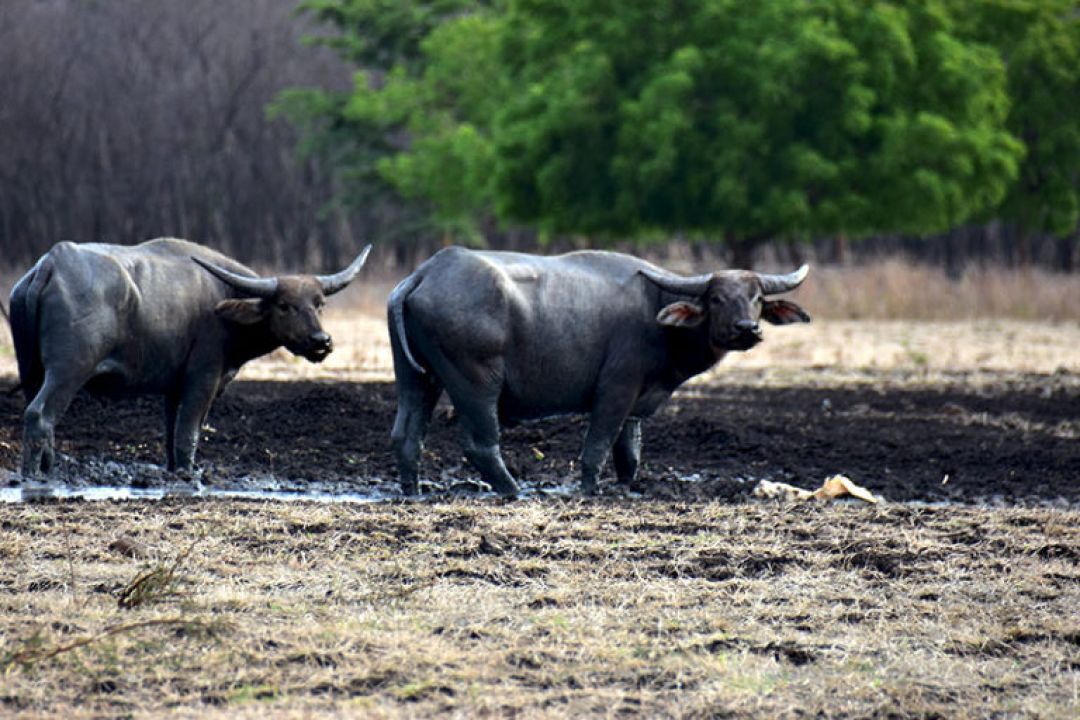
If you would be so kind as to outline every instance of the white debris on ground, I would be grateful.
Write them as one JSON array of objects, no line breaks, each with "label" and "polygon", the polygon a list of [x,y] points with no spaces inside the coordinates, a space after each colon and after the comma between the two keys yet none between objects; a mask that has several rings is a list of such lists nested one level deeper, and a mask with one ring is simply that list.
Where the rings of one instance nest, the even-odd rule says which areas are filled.
[{"label": "white debris on ground", "polygon": [[874,504],[879,504],[883,500],[866,489],[856,484],[845,476],[837,474],[827,478],[818,490],[808,490],[784,483],[762,480],[756,485],[752,492],[753,497],[768,499],[777,499],[789,501],[797,501],[816,500],[829,501],[839,498],[850,497]]}]

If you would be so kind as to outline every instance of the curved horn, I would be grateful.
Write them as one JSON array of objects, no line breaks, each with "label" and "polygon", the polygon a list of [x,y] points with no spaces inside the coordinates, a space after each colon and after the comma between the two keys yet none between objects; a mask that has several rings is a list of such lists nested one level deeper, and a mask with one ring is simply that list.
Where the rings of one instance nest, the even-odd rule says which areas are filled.
[{"label": "curved horn", "polygon": [[369,243],[361,252],[353,262],[345,269],[335,274],[329,275],[320,275],[315,277],[322,286],[323,293],[328,296],[344,289],[354,278],[364,264],[372,247]]},{"label": "curved horn", "polygon": [[192,260],[229,285],[254,297],[265,298],[271,297],[276,293],[278,285],[278,278],[269,278],[251,277],[237,274],[208,261],[192,256]]},{"label": "curved horn", "polygon": [[708,286],[709,281],[713,278],[712,273],[689,277],[681,276],[659,271],[650,267],[643,267],[638,271],[662,289],[672,293],[695,296],[703,294]]},{"label": "curved horn", "polygon": [[808,274],[809,270],[809,266],[804,264],[797,270],[791,273],[785,274],[758,274],[762,289],[763,295],[773,295],[785,293],[795,289],[804,281]]}]

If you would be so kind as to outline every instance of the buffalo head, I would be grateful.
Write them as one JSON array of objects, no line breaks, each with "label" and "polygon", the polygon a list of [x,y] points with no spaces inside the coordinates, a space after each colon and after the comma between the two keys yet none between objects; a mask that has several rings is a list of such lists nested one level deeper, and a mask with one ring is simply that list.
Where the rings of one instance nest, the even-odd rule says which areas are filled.
[{"label": "buffalo head", "polygon": [[347,268],[333,275],[290,275],[266,278],[241,275],[197,257],[193,260],[246,297],[227,299],[219,302],[215,310],[220,317],[237,324],[250,325],[264,323],[269,334],[293,353],[314,362],[320,362],[328,356],[333,349],[332,338],[322,328],[320,318],[325,298],[345,288],[353,279],[365,262],[372,246],[368,245]]},{"label": "buffalo head", "polygon": [[650,270],[641,272],[663,289],[673,293],[691,296],[693,300],[676,301],[663,307],[657,315],[657,322],[668,327],[695,328],[707,322],[710,346],[718,353],[734,350],[748,350],[762,340],[759,319],[778,325],[810,321],[808,314],[796,304],[785,300],[767,299],[771,296],[788,292],[799,286],[807,276],[809,268],[805,264],[795,272],[777,275],[742,271],[724,271],[692,277],[680,277]]}]

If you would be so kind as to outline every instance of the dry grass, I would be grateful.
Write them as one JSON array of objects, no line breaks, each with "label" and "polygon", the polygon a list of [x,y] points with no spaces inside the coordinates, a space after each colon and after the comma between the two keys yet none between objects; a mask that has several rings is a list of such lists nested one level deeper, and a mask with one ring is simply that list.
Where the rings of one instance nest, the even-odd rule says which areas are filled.
[{"label": "dry grass", "polygon": [[[928,373],[995,371],[1050,373],[1061,371],[1080,372],[1080,282],[1074,277],[1034,270],[971,269],[958,281],[950,280],[940,271],[895,260],[887,260],[864,267],[816,267],[809,282],[792,296],[816,318],[811,325],[769,329],[766,343],[749,354],[729,356],[712,375],[742,368],[787,370],[809,367],[829,368],[840,371],[910,370]],[[263,379],[330,378],[364,381],[389,380],[393,375],[385,322],[385,298],[395,281],[368,279],[351,287],[333,301],[326,317],[327,330],[334,336],[337,349],[322,365],[312,365],[281,350],[246,367],[243,377]],[[16,374],[10,337],[6,327],[0,330],[0,374]]]},{"label": "dry grass", "polygon": [[[842,374],[858,371],[919,371],[931,382],[938,373],[1005,372],[1048,373],[1080,373],[1080,324],[1008,320],[952,321],[878,321],[832,320],[824,318],[808,324],[766,329],[766,342],[747,354],[733,354],[695,382],[711,382],[729,372],[745,369],[770,369],[781,375],[806,368],[830,369]],[[361,382],[393,380],[393,369],[385,318],[358,310],[335,308],[328,312],[323,324],[334,338],[336,349],[325,362],[315,365],[281,350],[247,364],[239,377],[249,379],[278,380],[325,378]],[[18,374],[7,332],[0,336],[0,376]]]},{"label": "dry grass", "polygon": [[[0,507],[0,658],[8,657],[0,691],[0,714],[87,716],[173,712],[184,716],[303,717],[314,713],[374,717],[486,716],[555,717],[631,715],[685,717],[743,716],[1074,717],[1080,708],[1080,515],[1065,511],[878,508],[564,501],[343,506],[245,502],[171,501],[160,503],[61,503]],[[196,535],[205,535],[182,564],[183,591],[132,611],[117,609],[116,594],[148,564],[169,565]],[[117,551],[118,535],[148,547],[148,560]]]},{"label": "dry grass", "polygon": [[958,279],[952,279],[936,268],[913,264],[897,259],[890,259],[863,266],[815,268],[806,284],[798,292],[798,299],[819,316],[834,319],[850,319],[956,321],[1004,319],[1059,323],[1080,321],[1080,277],[1036,269],[1019,270],[996,267],[971,267]]},{"label": "dry grass", "polygon": [[[806,368],[830,369],[838,375],[880,371],[913,371],[923,374],[929,383],[943,373],[1002,372],[1052,373],[1057,372],[1080,373],[1080,325],[1071,322],[1062,324],[999,320],[965,322],[853,321],[821,319],[810,324],[766,329],[766,342],[747,354],[732,353],[711,372],[693,381],[709,383],[738,370],[768,370],[781,379]],[[385,319],[354,311],[332,310],[325,319],[325,325],[334,338],[337,349],[327,360],[317,366],[281,350],[246,365],[241,378],[279,380],[324,378],[365,382],[393,379],[393,367]]]}]

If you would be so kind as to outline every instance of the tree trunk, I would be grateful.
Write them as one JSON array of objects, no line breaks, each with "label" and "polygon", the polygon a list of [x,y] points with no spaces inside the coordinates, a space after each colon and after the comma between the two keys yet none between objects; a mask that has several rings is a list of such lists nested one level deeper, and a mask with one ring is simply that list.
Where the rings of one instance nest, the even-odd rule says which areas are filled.
[{"label": "tree trunk", "polygon": [[840,265],[847,265],[850,256],[849,249],[849,240],[847,234],[842,232],[835,235],[833,246],[833,262]]},{"label": "tree trunk", "polygon": [[757,249],[759,242],[751,238],[741,238],[737,237],[732,233],[729,232],[725,234],[725,245],[727,245],[730,264],[731,268],[746,269],[752,269]]},{"label": "tree trunk", "polygon": [[1068,237],[1059,238],[1057,241],[1058,251],[1057,269],[1066,273],[1073,273],[1077,268],[1078,253],[1080,255],[1080,233],[1075,233]]},{"label": "tree trunk", "polygon": [[1016,247],[1016,259],[1019,267],[1025,269],[1029,268],[1031,264],[1031,237],[1030,233],[1026,228],[1020,227],[1017,231],[1015,239]]}]

